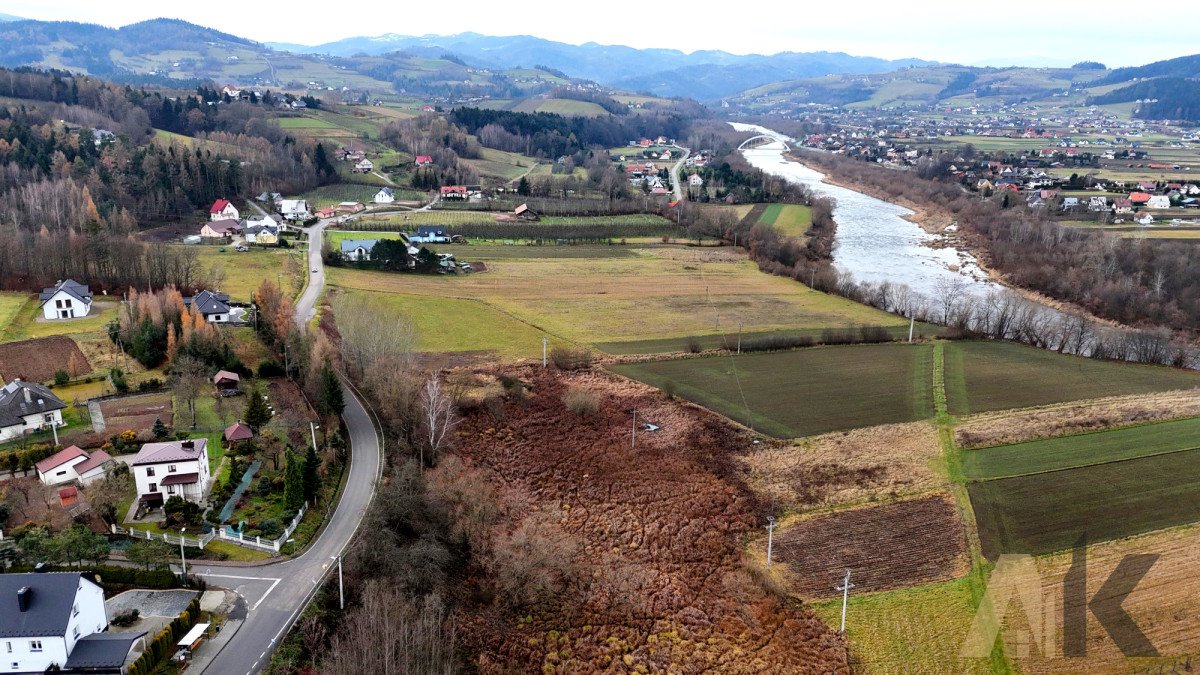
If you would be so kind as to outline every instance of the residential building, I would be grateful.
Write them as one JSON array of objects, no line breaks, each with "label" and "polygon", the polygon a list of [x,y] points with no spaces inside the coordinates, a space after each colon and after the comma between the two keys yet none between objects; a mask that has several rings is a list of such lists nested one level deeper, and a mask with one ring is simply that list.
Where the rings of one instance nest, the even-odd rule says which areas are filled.
[{"label": "residential building", "polygon": [[38,673],[47,672],[82,673],[121,673],[135,646],[144,646],[144,632],[106,633],[108,622],[103,589],[84,573],[36,573],[0,574],[0,673]]},{"label": "residential building", "polygon": [[433,160],[432,156],[424,155],[418,155],[415,159],[415,164],[419,167],[433,164]]},{"label": "residential building", "polygon": [[306,201],[301,199],[291,200],[284,199],[280,201],[279,211],[286,220],[305,220],[310,217],[309,208]]},{"label": "residential building", "polygon": [[211,221],[203,225],[200,231],[200,236],[204,238],[213,238],[228,239],[233,237],[242,233],[242,227],[239,221],[230,219],[220,219],[222,220]]},{"label": "residential building", "polygon": [[41,430],[63,426],[62,412],[67,406],[45,386],[17,379],[0,388],[0,443],[19,436]]},{"label": "residential building", "polygon": [[194,306],[206,320],[212,323],[225,323],[232,320],[228,294],[205,290],[192,297],[184,298],[184,305],[190,308]]},{"label": "residential building", "polygon": [[383,187],[374,196],[373,201],[377,204],[389,204],[395,201],[394,191],[388,187]]},{"label": "residential building", "polygon": [[466,199],[469,195],[468,188],[464,185],[453,185],[449,186],[442,186],[440,189],[440,194],[443,199]]},{"label": "residential building", "polygon": [[444,226],[418,226],[416,234],[408,235],[408,240],[412,243],[445,243],[450,241],[450,236],[448,235]]},{"label": "residential building", "polygon": [[86,485],[105,476],[106,472],[114,460],[110,455],[102,450],[97,450],[91,453],[73,445],[35,464],[35,468],[39,479],[44,485],[54,485],[74,481]]},{"label": "residential building", "polygon": [[357,262],[370,260],[371,252],[378,241],[377,239],[360,240],[346,239],[341,242],[340,246],[341,253],[344,259]]},{"label": "residential building", "polygon": [[698,174],[692,174],[689,179],[689,186],[698,188],[704,185],[703,178]]},{"label": "residential building", "polygon": [[231,219],[232,220],[238,220],[240,216],[239,210],[230,202],[225,199],[217,199],[210,208],[210,221],[215,221]]},{"label": "residential building", "polygon": [[357,202],[341,202],[336,206],[334,208],[337,213],[345,215],[349,215],[361,212],[366,208],[364,204]]},{"label": "residential building", "polygon": [[88,315],[94,298],[88,287],[73,280],[68,280],[58,281],[54,287],[44,288],[39,295],[44,318],[48,320],[78,318]]},{"label": "residential building", "polygon": [[1156,195],[1151,197],[1147,203],[1147,207],[1153,209],[1167,209],[1171,208],[1170,198],[1165,195]]},{"label": "residential building", "polygon": [[172,496],[179,496],[188,501],[199,503],[205,499],[211,483],[206,438],[149,443],[144,444],[131,465],[139,500],[149,506],[160,505]]},{"label": "residential building", "polygon": [[353,172],[358,173],[371,173],[374,169],[373,161],[372,163],[370,159],[362,158],[353,166]]},{"label": "residential building", "polygon": [[269,225],[253,225],[245,228],[244,235],[246,243],[267,246],[274,246],[279,244],[279,231],[278,227]]}]

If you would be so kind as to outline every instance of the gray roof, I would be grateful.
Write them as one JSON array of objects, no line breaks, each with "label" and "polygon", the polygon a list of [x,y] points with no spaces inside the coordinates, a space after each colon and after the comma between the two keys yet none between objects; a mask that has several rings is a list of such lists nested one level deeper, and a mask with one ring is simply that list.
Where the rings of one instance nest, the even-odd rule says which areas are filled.
[{"label": "gray roof", "polygon": [[[68,622],[71,617],[81,574],[76,573],[40,573],[0,574],[0,637],[36,637],[65,636]],[[17,591],[25,587],[31,588],[30,607],[24,612],[19,611]],[[85,582],[94,583],[84,575]]]},{"label": "gray roof", "polygon": [[197,294],[193,297],[184,299],[185,305],[190,307],[194,304],[202,315],[207,316],[213,314],[222,314],[230,311],[228,294],[204,290]]},{"label": "gray roof", "polygon": [[[134,459],[133,465],[155,464],[164,462],[197,460],[205,461],[207,439],[190,439],[186,441],[177,441],[145,443]],[[187,448],[182,444],[191,442],[193,447]]]},{"label": "gray roof", "polygon": [[395,195],[391,187],[383,187],[379,191],[390,197]]},{"label": "gray roof", "polygon": [[341,252],[346,253],[352,252],[359,248],[362,248],[368,252],[372,250],[375,245],[379,240],[377,239],[356,240],[350,239],[346,239],[341,241]]},{"label": "gray roof", "polygon": [[65,665],[66,670],[79,669],[118,669],[123,665],[135,641],[147,634],[144,632],[96,633],[88,635],[77,641]]},{"label": "gray roof", "polygon": [[90,303],[93,295],[87,286],[69,279],[64,281],[59,281],[55,286],[43,289],[39,295],[39,299],[43,305],[61,290],[65,292],[72,297],[86,304]]},{"label": "gray roof", "polygon": [[269,234],[277,235],[278,231],[278,226],[256,225],[249,226],[244,230],[244,234],[248,236],[255,236],[264,231],[271,233]]},{"label": "gray roof", "polygon": [[[36,383],[15,380],[0,388],[0,426],[9,426],[21,424],[24,416],[61,410],[66,407],[65,403],[44,386]],[[26,390],[29,394],[27,402],[26,398]]]}]

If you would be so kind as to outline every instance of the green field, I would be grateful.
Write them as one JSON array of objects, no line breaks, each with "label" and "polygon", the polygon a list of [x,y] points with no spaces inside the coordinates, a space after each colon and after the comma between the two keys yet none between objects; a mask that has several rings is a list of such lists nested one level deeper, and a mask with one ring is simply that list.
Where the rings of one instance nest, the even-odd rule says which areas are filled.
[{"label": "green field", "polygon": [[[854,672],[871,673],[939,673],[952,674],[993,672],[988,660],[960,658],[958,654],[964,638],[969,632],[975,612],[970,579],[961,579],[906,589],[862,595],[850,593],[847,614],[847,635],[853,657]],[[842,603],[839,599],[809,604],[815,613],[836,631],[840,626]]]},{"label": "green field", "polygon": [[990,480],[1080,467],[1186,450],[1200,448],[1200,418],[1189,418],[1120,429],[1054,438],[996,447],[970,450],[963,453],[963,471],[968,480]]},{"label": "green field", "polygon": [[[371,205],[375,194],[379,191],[379,186],[347,183],[339,183],[319,187],[303,194],[298,198],[306,199],[310,205],[310,209],[314,210],[336,206],[340,202],[352,201]],[[394,188],[395,195],[398,200],[426,201],[428,196],[425,192],[400,188]]]},{"label": "green field", "polygon": [[603,107],[595,103],[570,99],[550,99],[532,98],[521,102],[512,109],[517,112],[536,113],[534,112],[551,113],[568,116],[600,117],[610,115]]},{"label": "green field", "polygon": [[968,491],[975,513],[983,552],[990,560],[1002,553],[1044,554],[1069,548],[1085,533],[1092,543],[1200,521],[1200,450],[1186,450],[1172,453],[1018,477],[970,483]]},{"label": "green field", "polygon": [[[229,294],[234,301],[248,302],[252,294],[265,278],[274,281],[286,291],[295,290],[296,283],[302,282],[307,270],[306,252],[301,249],[254,248],[244,253],[236,252],[232,246],[226,247],[198,246],[200,263],[206,272],[218,265],[225,276],[219,290]],[[289,255],[295,256],[295,263],[290,269],[287,260]]]},{"label": "green field", "polygon": [[773,226],[783,234],[789,236],[800,237],[805,235],[812,224],[812,216],[810,207],[802,205],[788,204],[770,204],[759,219],[759,223]]},{"label": "green field", "polygon": [[840,430],[925,419],[933,416],[932,371],[932,345],[883,344],[817,348],[736,356],[728,355],[611,366],[616,372],[660,387],[673,388],[677,394],[777,438],[801,437]]},{"label": "green field", "polygon": [[[596,347],[607,353],[617,355],[652,354],[689,351],[693,341],[705,350],[723,348],[736,349],[738,342],[738,334],[733,333],[711,334],[683,337],[661,338],[633,341],[597,343]],[[808,337],[816,341],[820,340],[826,328],[806,328],[786,330],[749,332],[741,334],[741,340],[746,341],[769,337]],[[917,324],[914,334],[918,339],[936,335],[940,332],[940,328],[929,324]],[[884,326],[891,336],[897,340],[907,338],[909,328],[907,324]]]},{"label": "green field", "polygon": [[[503,357],[522,358],[540,358],[542,350],[542,338],[545,333],[482,302],[473,300],[359,291],[346,291],[355,294],[360,294],[400,309],[409,319],[416,330],[416,349],[422,352],[441,353],[464,352],[491,352]],[[551,346],[563,343],[552,337]]]},{"label": "green field", "polygon": [[1065,355],[1009,342],[993,341],[950,342],[946,346],[946,384],[949,410],[954,416],[1013,408],[1029,407],[1112,396],[1200,387],[1200,373],[1163,367],[1104,361]]},{"label": "green field", "polygon": [[325,120],[308,117],[284,117],[277,120],[280,127],[284,129],[337,129],[339,126]]}]

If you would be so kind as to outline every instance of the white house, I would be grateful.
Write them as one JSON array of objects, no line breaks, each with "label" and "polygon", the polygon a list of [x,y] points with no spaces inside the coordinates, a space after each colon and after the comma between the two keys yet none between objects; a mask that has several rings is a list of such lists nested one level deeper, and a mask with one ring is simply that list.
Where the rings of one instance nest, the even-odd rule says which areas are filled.
[{"label": "white house", "polygon": [[108,672],[119,673],[136,645],[144,645],[144,632],[107,633],[108,620],[103,591],[86,573],[44,573],[0,574],[0,673],[84,672]]},{"label": "white house", "polygon": [[192,297],[184,298],[184,305],[190,308],[194,305],[207,322],[214,323],[225,323],[232,320],[228,294],[205,290]]},{"label": "white house", "polygon": [[205,499],[210,485],[209,463],[206,438],[144,444],[131,465],[133,472],[139,500],[151,506],[160,505],[172,496],[179,496],[188,501],[199,503]]},{"label": "white house", "polygon": [[310,217],[309,209],[306,200],[285,200],[280,200],[280,212],[285,219],[290,220],[305,220]]},{"label": "white house", "polygon": [[374,170],[374,166],[370,159],[363,158],[356,163],[353,168],[353,171],[357,173],[368,173]]},{"label": "white house", "polygon": [[93,296],[88,287],[70,279],[63,281],[59,281],[54,287],[44,288],[39,295],[44,318],[48,320],[77,318],[87,316],[91,308]]},{"label": "white house", "polygon": [[1148,208],[1155,209],[1169,209],[1171,206],[1169,197],[1165,195],[1156,195],[1151,197],[1147,205]]},{"label": "white house", "polygon": [[67,406],[47,388],[39,384],[27,382],[17,379],[0,388],[0,442],[40,430],[63,426],[62,412]]},{"label": "white house", "polygon": [[216,221],[229,219],[234,220],[238,220],[240,216],[239,210],[230,202],[224,199],[217,199],[210,208],[210,221]]},{"label": "white house", "polygon": [[347,239],[342,241],[340,247],[341,253],[344,259],[357,262],[360,261],[370,261],[371,253],[378,239],[358,240]]},{"label": "white house", "polygon": [[698,174],[692,174],[689,179],[689,185],[692,187],[702,187],[704,183],[703,178]]},{"label": "white house", "polygon": [[109,454],[101,450],[90,453],[76,446],[71,446],[39,462],[35,466],[40,481],[48,486],[74,481],[86,485],[104,476],[113,459]]},{"label": "white house", "polygon": [[383,187],[374,196],[373,201],[377,204],[389,204],[395,201],[394,191],[388,187]]}]

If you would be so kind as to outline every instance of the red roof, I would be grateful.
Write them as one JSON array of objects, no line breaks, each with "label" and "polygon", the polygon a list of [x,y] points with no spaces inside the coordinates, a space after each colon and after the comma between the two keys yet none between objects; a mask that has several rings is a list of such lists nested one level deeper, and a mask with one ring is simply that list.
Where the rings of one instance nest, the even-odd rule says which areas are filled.
[{"label": "red roof", "polygon": [[440,189],[442,195],[451,194],[466,194],[468,190],[466,186],[462,185],[452,185],[450,186],[442,186]]},{"label": "red roof", "polygon": [[213,383],[218,385],[224,382],[231,383],[240,383],[240,377],[238,374],[224,370],[220,370],[213,378]]},{"label": "red roof", "polygon": [[1132,192],[1129,197],[1130,201],[1134,203],[1142,203],[1147,202],[1151,199],[1151,195],[1146,193],[1140,192]]},{"label": "red roof", "polygon": [[74,467],[77,473],[81,475],[112,460],[112,457],[106,452],[102,450],[98,450],[93,452],[89,455],[88,459],[80,463]]},{"label": "red roof", "polygon": [[36,463],[35,467],[38,472],[44,473],[79,457],[87,458],[88,454],[79,447],[72,445],[47,458]]},{"label": "red roof", "polygon": [[433,163],[433,157],[425,155],[420,155],[415,158],[416,164],[420,165]]},{"label": "red roof", "polygon": [[253,431],[246,425],[240,422],[228,427],[224,432],[224,439],[231,442],[253,439]]},{"label": "red roof", "polygon": [[215,201],[210,210],[210,214],[216,214],[220,213],[224,211],[226,207],[230,205],[229,201],[225,199],[219,199]]}]

